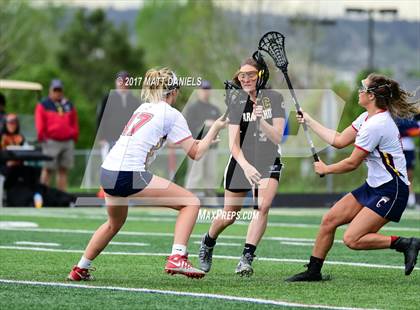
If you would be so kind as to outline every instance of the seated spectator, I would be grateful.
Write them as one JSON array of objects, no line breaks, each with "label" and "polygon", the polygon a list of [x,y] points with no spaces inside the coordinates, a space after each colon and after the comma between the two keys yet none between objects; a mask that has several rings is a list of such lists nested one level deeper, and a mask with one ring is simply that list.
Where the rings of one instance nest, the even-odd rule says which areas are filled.
[{"label": "seated spectator", "polygon": [[[5,119],[5,122],[2,131],[1,130],[0,146],[2,150],[6,150],[7,147],[11,145],[23,145],[25,141],[24,136],[20,132],[20,127],[19,120],[16,114],[8,114]],[[20,161],[7,161],[6,166],[8,167],[20,165],[23,163]]]}]

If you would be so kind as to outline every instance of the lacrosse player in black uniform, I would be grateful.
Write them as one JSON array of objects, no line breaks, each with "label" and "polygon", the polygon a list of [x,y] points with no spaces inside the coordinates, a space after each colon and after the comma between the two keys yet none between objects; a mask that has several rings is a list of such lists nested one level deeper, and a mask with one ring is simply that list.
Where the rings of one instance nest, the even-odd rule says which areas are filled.
[{"label": "lacrosse player in black uniform", "polygon": [[[225,228],[234,223],[236,218],[235,213],[241,210],[245,196],[254,186],[258,186],[258,210],[249,225],[242,256],[236,268],[236,274],[249,276],[253,274],[252,263],[256,248],[266,229],[268,212],[278,187],[282,165],[280,159],[280,152],[279,145],[281,141],[285,124],[285,112],[283,98],[279,93],[272,90],[264,89],[268,79],[268,69],[261,56],[256,59],[254,53],[254,58],[248,58],[241,65],[233,80],[240,89],[239,94],[229,105],[229,143],[231,155],[226,168],[224,181],[225,195],[224,212],[213,221],[209,230],[203,237],[199,253],[200,268],[207,273],[211,267],[213,250],[218,236]],[[255,128],[257,123],[260,123],[259,129]],[[258,87],[263,89],[258,93]],[[261,71],[265,73],[261,77]]]}]

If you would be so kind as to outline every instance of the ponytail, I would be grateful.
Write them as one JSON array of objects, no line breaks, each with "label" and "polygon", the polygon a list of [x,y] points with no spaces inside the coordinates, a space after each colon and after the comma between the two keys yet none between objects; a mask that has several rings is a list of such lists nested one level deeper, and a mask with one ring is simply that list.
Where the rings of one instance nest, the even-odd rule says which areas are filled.
[{"label": "ponytail", "polygon": [[408,101],[412,94],[400,88],[399,84],[395,81],[385,76],[374,73],[367,76],[369,91],[375,95],[375,102],[377,107],[383,109],[387,109],[394,118],[411,118],[420,113],[419,105],[420,101],[418,100],[411,102]]},{"label": "ponytail", "polygon": [[174,72],[173,72],[168,68],[163,68],[159,69],[151,69],[147,71],[144,79],[141,93],[141,97],[144,102],[158,102],[162,100],[167,96],[175,89],[179,89],[178,81]]}]

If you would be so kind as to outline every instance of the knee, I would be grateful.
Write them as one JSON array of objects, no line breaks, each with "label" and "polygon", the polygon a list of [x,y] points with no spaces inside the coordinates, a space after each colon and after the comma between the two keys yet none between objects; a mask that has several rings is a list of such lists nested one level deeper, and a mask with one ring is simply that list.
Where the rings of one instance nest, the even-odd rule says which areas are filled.
[{"label": "knee", "polygon": [[321,229],[328,230],[334,230],[338,227],[335,217],[328,213],[324,215],[321,222]]},{"label": "knee", "polygon": [[218,213],[217,218],[222,221],[223,227],[225,227],[232,225],[235,221],[237,216],[237,211],[225,210],[223,210],[219,215]]},{"label": "knee", "polygon": [[259,207],[258,212],[260,217],[267,217],[269,212],[270,206],[272,205],[261,204]]},{"label": "knee", "polygon": [[190,192],[189,193],[186,197],[182,199],[182,203],[180,203],[180,206],[183,207],[196,207],[198,210],[201,206],[201,202],[199,198],[194,194]]},{"label": "knee", "polygon": [[125,219],[121,219],[123,220],[116,220],[108,221],[107,226],[108,226],[108,230],[113,234],[114,234],[118,233],[120,229],[121,229],[125,222]]},{"label": "knee", "polygon": [[200,199],[196,196],[194,195],[191,199],[191,205],[197,207],[199,209],[201,207],[201,203]]},{"label": "knee", "polygon": [[344,235],[343,240],[344,244],[349,248],[354,250],[358,250],[359,249],[358,238],[355,236],[351,234],[346,232]]},{"label": "knee", "polygon": [[235,222],[236,218],[237,217],[228,217],[224,219],[223,218],[223,223],[225,227],[232,225]]}]

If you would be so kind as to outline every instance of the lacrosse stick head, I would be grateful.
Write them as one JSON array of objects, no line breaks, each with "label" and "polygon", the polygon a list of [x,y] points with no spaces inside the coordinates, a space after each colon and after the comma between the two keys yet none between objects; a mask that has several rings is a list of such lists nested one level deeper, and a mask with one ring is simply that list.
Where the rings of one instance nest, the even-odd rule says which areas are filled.
[{"label": "lacrosse stick head", "polygon": [[258,49],[265,52],[271,56],[276,66],[283,72],[287,71],[288,62],[284,45],[285,37],[279,32],[272,31],[263,35],[259,42]]},{"label": "lacrosse stick head", "polygon": [[224,82],[225,88],[225,92],[226,90],[225,97],[225,102],[228,107],[234,100],[236,100],[239,95],[241,87],[232,81],[227,80]]},{"label": "lacrosse stick head", "polygon": [[257,50],[257,51],[253,53],[252,57],[257,63],[259,68],[257,68],[258,70],[258,77],[256,87],[257,91],[261,90],[261,89],[265,88],[269,78],[269,71],[268,67],[260,50]]}]

